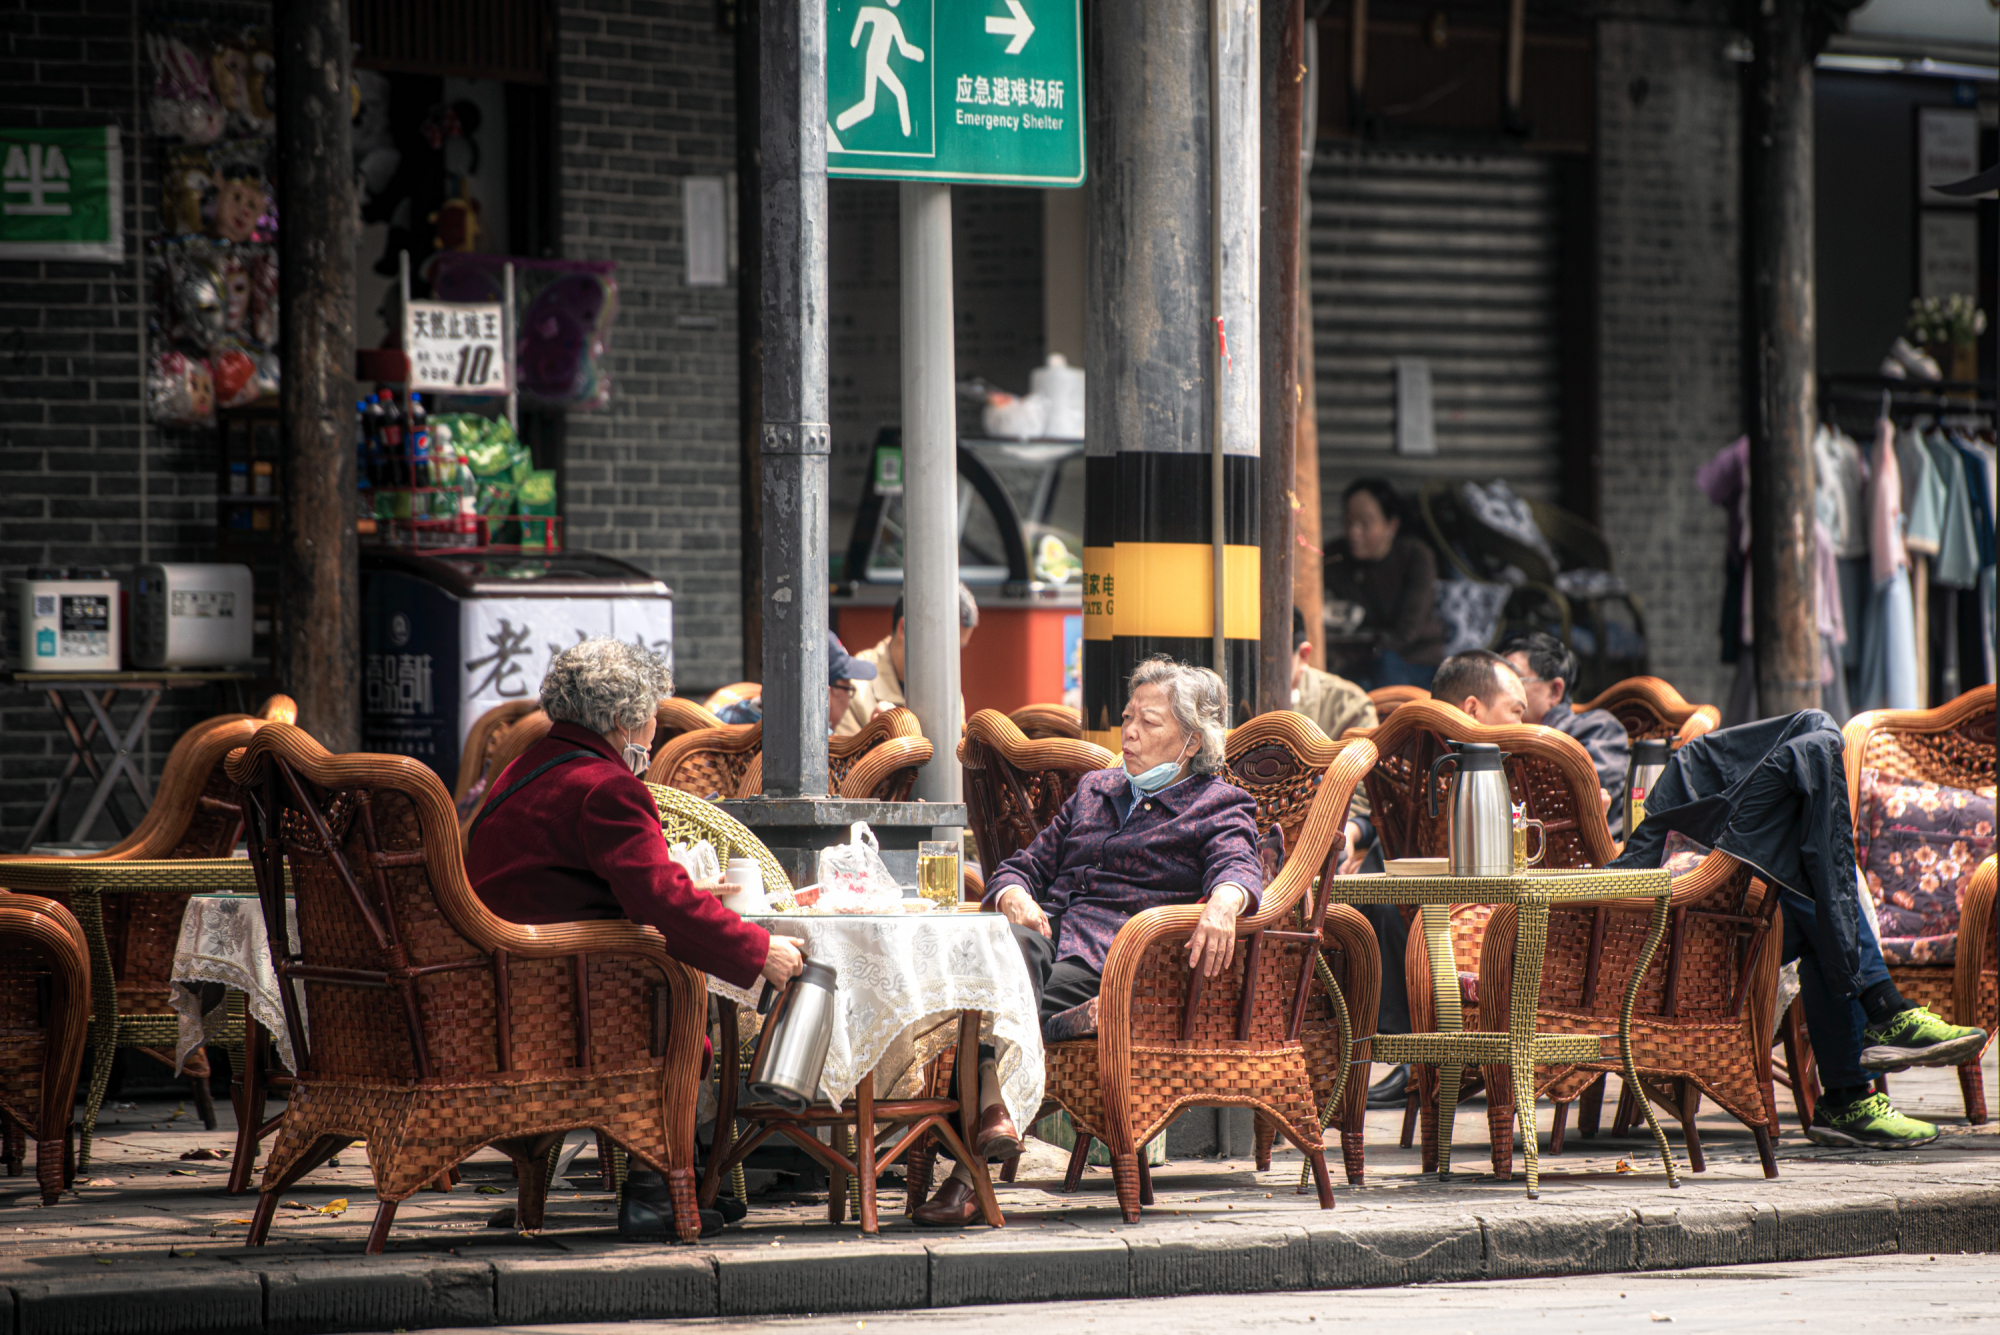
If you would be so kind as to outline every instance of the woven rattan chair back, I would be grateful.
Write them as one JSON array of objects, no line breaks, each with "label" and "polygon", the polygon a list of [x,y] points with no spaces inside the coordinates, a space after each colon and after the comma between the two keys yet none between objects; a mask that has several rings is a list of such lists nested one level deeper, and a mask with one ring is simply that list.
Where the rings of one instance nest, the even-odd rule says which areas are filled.
[{"label": "woven rattan chair back", "polygon": [[1431,698],[1431,694],[1427,688],[1410,685],[1392,685],[1377,688],[1367,693],[1370,701],[1375,706],[1378,722],[1385,722],[1397,709],[1406,704]]},{"label": "woven rattan chair back", "polygon": [[694,1226],[691,1133],[707,997],[701,976],[669,958],[658,932],[621,920],[522,927],[487,911],[466,880],[450,796],[425,765],[401,756],[328,754],[297,728],[272,724],[229,764],[255,815],[251,849],[272,941],[285,942],[281,864],[297,900],[296,949],[272,949],[300,1071],[270,1155],[251,1241],[262,1243],[280,1193],[352,1140],[366,1140],[380,1209],[368,1248],[379,1252],[397,1203],[487,1143],[508,1152],[520,1168],[519,1226],[539,1228],[546,1154],[566,1130],[593,1127],[669,1176],[683,1220]]},{"label": "woven rattan chair back", "polygon": [[726,685],[711,693],[700,702],[702,707],[717,714],[728,705],[761,697],[761,684],[753,681],[740,681]]},{"label": "woven rattan chair back", "polygon": [[1028,739],[1009,717],[991,709],[977,711],[968,721],[959,748],[965,798],[984,879],[991,880],[1003,860],[1028,846],[1074,793],[1083,774],[1120,763],[1112,752],[1091,742],[1066,738]]},{"label": "woven rattan chair back", "polygon": [[[904,707],[894,707],[877,712],[855,735],[830,737],[828,751],[829,786],[838,797],[884,801],[908,801],[919,768],[931,760],[933,745],[923,737],[917,715]],[[760,763],[756,792],[762,792]]]},{"label": "woven rattan chair back", "polygon": [[652,744],[652,753],[655,757],[666,744],[687,733],[703,729],[724,726],[724,720],[695,701],[677,697],[662,700],[656,712],[656,729]]},{"label": "woven rattan chair back", "polygon": [[1576,711],[1604,710],[1616,717],[1632,740],[1670,739],[1678,745],[1690,741],[1720,726],[1720,711],[1713,705],[1696,705],[1685,700],[1671,684],[1655,676],[1627,677],[1591,699],[1572,702]]},{"label": "woven rattan chair back", "polygon": [[1011,712],[1008,716],[1022,734],[1031,740],[1057,739],[1082,740],[1082,715],[1079,709],[1065,704],[1037,704],[1022,707]]},{"label": "woven rattan chair back", "polygon": [[536,699],[529,698],[501,704],[485,711],[474,722],[465,739],[453,792],[454,800],[463,810],[482,793],[499,771],[492,763],[496,746],[506,731],[523,716],[537,710],[539,706]]},{"label": "woven rattan chair back", "polygon": [[648,784],[661,820],[663,836],[668,843],[708,840],[725,867],[730,858],[751,857],[759,860],[767,896],[776,904],[789,897],[794,888],[779,861],[751,830],[711,802],[663,785]]},{"label": "woven rattan chair back", "polygon": [[[1856,715],[1844,728],[1844,754],[1851,810],[1859,821],[1862,772],[1868,769],[1905,779],[1974,791],[1991,797],[1995,794],[1996,692],[1988,683],[1931,710],[1871,711]],[[1959,1024],[1994,1030],[2000,1017],[2000,950],[1995,949],[1995,860],[1989,856],[1973,875],[1960,902],[1955,957],[1951,963],[1891,965],[1891,977],[1904,997]],[[1976,1059],[1958,1068],[1967,1117],[1975,1126],[1988,1120],[1981,1063]]]},{"label": "woven rattan chair back", "polygon": [[0,1036],[0,1155],[10,1176],[21,1173],[27,1141],[35,1143],[37,1179],[43,1206],[55,1205],[74,1180],[76,1163],[72,1116],[91,1007],[89,952],[81,926],[63,905],[44,897],[0,893]]},{"label": "woven rattan chair back", "polygon": [[[730,799],[743,794],[753,762],[761,760],[761,723],[720,726],[689,731],[658,749],[647,772],[646,782],[674,788],[706,800]],[[758,766],[757,791],[761,791],[761,765]]]},{"label": "woven rattan chair back", "polygon": [[465,800],[457,804],[458,820],[462,838],[469,831],[497,787],[500,777],[512,763],[545,738],[553,726],[552,720],[538,708],[532,708],[492,736],[485,774]]}]

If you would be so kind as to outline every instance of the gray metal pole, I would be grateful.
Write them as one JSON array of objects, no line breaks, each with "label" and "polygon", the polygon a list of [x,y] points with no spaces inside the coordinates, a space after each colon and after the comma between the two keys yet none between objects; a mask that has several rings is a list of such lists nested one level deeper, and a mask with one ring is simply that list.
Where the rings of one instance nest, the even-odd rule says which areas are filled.
[{"label": "gray metal pole", "polygon": [[764,625],[762,669],[764,794],[773,797],[823,796],[827,791],[827,555],[829,431],[827,402],[825,12],[824,0],[782,0],[761,8],[762,366],[761,496],[763,521]]},{"label": "gray metal pole", "polygon": [[914,796],[929,802],[961,802],[961,773],[955,757],[960,733],[960,649],[957,599],[958,565],[955,381],[951,187],[924,182],[903,182],[900,187],[902,420],[904,457],[906,696],[934,749],[932,762],[919,771]]}]

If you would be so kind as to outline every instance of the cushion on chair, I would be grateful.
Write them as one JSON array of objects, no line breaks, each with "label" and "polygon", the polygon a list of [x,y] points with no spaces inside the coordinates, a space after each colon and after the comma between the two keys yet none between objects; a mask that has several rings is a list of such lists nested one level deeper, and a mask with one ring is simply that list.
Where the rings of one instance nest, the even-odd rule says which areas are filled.
[{"label": "cushion on chair", "polygon": [[1995,802],[1993,796],[1863,769],[1856,813],[1856,857],[1879,916],[1883,956],[1889,964],[1947,965],[1954,962],[1961,905],[1976,866],[1994,850]]},{"label": "cushion on chair", "polygon": [[1476,1007],[1478,1000],[1478,976],[1476,972],[1460,970],[1457,974],[1463,1005]]}]

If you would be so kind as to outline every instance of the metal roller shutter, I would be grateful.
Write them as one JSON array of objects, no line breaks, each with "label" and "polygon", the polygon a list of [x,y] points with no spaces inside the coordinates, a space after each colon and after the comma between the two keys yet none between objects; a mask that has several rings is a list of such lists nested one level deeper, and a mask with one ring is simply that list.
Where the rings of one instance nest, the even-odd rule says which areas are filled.
[{"label": "metal roller shutter", "polygon": [[[1555,501],[1561,489],[1562,444],[1558,269],[1560,249],[1557,175],[1550,159],[1523,154],[1472,156],[1335,146],[1318,152],[1310,175],[1310,272],[1321,474],[1329,508],[1354,476],[1381,475],[1412,494],[1428,478],[1505,480],[1523,495]],[[1423,357],[1430,363],[1437,454],[1405,457],[1396,453],[1396,357]]]}]

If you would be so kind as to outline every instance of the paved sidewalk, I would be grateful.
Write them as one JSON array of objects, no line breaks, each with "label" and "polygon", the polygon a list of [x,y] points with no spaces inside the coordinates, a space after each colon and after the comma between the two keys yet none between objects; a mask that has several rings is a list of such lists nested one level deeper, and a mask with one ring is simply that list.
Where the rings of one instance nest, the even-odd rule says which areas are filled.
[{"label": "paved sidewalk", "polygon": [[[401,1206],[385,1258],[359,1255],[375,1210],[363,1154],[353,1149],[289,1194],[265,1249],[242,1246],[255,1197],[223,1195],[227,1160],[182,1160],[183,1153],[233,1145],[226,1101],[221,1129],[207,1133],[178,1098],[109,1106],[99,1130],[96,1161],[57,1207],[38,1207],[31,1176],[0,1180],[0,1304],[0,1329],[36,1333],[300,1332],[898,1309],[1004,1302],[1306,1289],[1798,1260],[1890,1252],[2000,1252],[2000,1127],[1965,1125],[1955,1075],[1947,1070],[1891,1077],[1898,1106],[1944,1125],[1938,1145],[1902,1155],[1820,1150],[1797,1134],[1786,1102],[1778,1180],[1763,1180],[1749,1133],[1718,1113],[1701,1118],[1707,1172],[1688,1174],[1678,1132],[1670,1132],[1684,1186],[1670,1191],[1645,1133],[1571,1141],[1567,1155],[1544,1158],[1541,1200],[1489,1175],[1483,1102],[1460,1109],[1456,1161],[1465,1172],[1444,1184],[1418,1176],[1417,1151],[1396,1146],[1400,1112],[1370,1115],[1367,1185],[1349,1189],[1335,1167],[1336,1209],[1297,1194],[1299,1156],[1285,1153],[1262,1175],[1248,1161],[1181,1161],[1155,1171],[1156,1204],[1136,1227],[1121,1223],[1106,1170],[1092,1170],[1075,1196],[1059,1192],[1065,1152],[1033,1142],[1018,1183],[1000,1188],[1009,1228],[927,1233],[901,1217],[901,1190],[887,1190],[880,1237],[826,1224],[824,1197],[775,1190],[757,1198],[746,1224],[693,1247],[624,1244],[616,1238],[612,1197],[593,1190],[554,1193],[542,1234],[530,1239],[487,1224],[514,1196],[509,1162],[488,1151],[468,1162],[456,1191],[423,1193]],[[1987,1058],[1988,1097],[2000,1095],[2000,1070]]]}]

